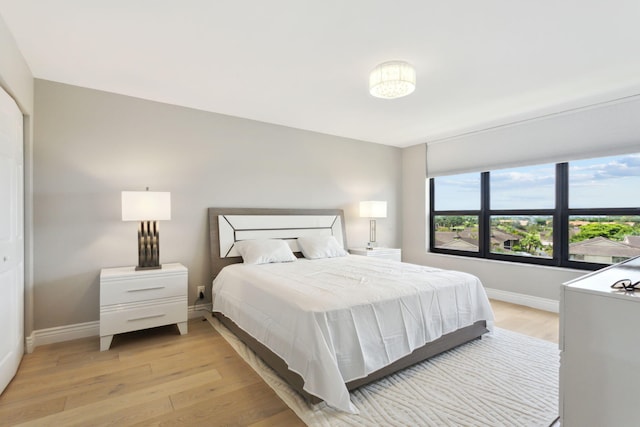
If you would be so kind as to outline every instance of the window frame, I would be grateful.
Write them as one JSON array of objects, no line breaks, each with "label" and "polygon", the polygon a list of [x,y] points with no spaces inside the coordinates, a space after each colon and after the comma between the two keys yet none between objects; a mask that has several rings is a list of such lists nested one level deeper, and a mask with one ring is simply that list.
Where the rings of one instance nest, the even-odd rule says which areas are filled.
[{"label": "window frame", "polygon": [[[578,269],[583,270],[597,270],[611,265],[569,259],[569,218],[573,216],[640,216],[640,208],[569,208],[569,162],[555,163],[555,208],[549,209],[507,209],[491,210],[490,205],[490,171],[480,172],[481,178],[481,201],[479,210],[436,210],[434,205],[435,197],[435,178],[429,178],[429,251],[435,253],[511,262]],[[553,258],[529,257],[518,255],[504,254],[491,252],[490,242],[491,216],[517,216],[519,215],[536,216],[551,216],[553,223]],[[478,216],[478,240],[479,248],[478,252],[465,251],[435,247],[435,238],[434,221],[436,215],[443,216]]]}]

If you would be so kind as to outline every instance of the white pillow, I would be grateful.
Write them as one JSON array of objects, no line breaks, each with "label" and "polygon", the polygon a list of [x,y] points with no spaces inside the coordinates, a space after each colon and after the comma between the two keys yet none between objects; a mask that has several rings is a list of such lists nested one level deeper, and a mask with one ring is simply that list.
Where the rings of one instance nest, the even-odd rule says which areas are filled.
[{"label": "white pillow", "polygon": [[297,260],[289,246],[284,240],[272,239],[257,239],[255,240],[247,240],[236,242],[235,246],[242,257],[245,264],[259,264],[285,262],[291,262]]},{"label": "white pillow", "polygon": [[298,244],[305,258],[312,259],[326,258],[346,256],[347,252],[340,245],[334,236],[313,236],[309,237],[297,237]]}]

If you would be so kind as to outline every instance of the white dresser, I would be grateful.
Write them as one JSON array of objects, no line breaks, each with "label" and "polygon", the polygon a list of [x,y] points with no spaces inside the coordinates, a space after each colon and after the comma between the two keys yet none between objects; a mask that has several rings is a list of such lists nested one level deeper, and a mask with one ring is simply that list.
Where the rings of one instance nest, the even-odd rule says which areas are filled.
[{"label": "white dresser", "polygon": [[164,325],[176,323],[181,334],[187,334],[188,308],[187,304],[188,272],[186,268],[180,264],[162,264],[162,269],[136,271],[134,267],[107,268],[101,270],[100,277],[100,351],[109,349],[114,334],[149,328]]},{"label": "white dresser", "polygon": [[560,376],[560,407],[561,425],[565,427],[640,426],[640,414],[638,407],[640,400],[640,290],[632,292],[616,292],[609,287],[619,279],[629,279],[635,282],[640,280],[640,258],[636,258],[565,283],[562,287],[560,305],[560,347],[561,353]]},{"label": "white dresser", "polygon": [[401,249],[397,248],[385,248],[377,247],[372,249],[360,248],[352,248],[348,250],[350,254],[366,256],[371,257],[391,259],[397,261],[401,261]]}]

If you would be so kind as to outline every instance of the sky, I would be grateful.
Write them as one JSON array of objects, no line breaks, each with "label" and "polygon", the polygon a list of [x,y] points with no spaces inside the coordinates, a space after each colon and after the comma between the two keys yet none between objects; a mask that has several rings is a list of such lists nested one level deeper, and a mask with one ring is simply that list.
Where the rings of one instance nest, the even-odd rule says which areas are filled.
[{"label": "sky", "polygon": [[570,188],[569,198],[570,208],[603,207],[640,207],[640,154],[618,156],[570,162],[569,176]]},{"label": "sky", "polygon": [[[570,208],[597,208],[640,207],[640,153],[569,162],[569,198]],[[553,209],[555,202],[555,164],[549,164],[491,171],[490,175],[491,197],[491,209]],[[435,206],[436,210],[478,210],[480,206],[480,172],[459,175],[436,177]]]}]

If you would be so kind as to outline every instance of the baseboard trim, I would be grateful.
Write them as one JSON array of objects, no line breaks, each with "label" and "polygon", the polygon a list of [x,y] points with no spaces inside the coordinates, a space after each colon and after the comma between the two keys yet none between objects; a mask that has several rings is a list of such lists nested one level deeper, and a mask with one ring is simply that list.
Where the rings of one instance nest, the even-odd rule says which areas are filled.
[{"label": "baseboard trim", "polygon": [[[38,346],[62,342],[95,336],[99,336],[99,321],[89,322],[37,330],[33,331],[29,336],[25,337],[25,349],[27,353],[32,353]],[[195,304],[188,307],[188,319],[197,318],[204,315],[204,312],[211,312],[212,303]]]},{"label": "baseboard trim", "polygon": [[99,336],[99,321],[92,321],[94,322],[89,322],[50,328],[40,330],[36,330],[26,339],[26,343],[27,352],[30,353],[38,346],[73,340],[78,339],[95,336]]},{"label": "baseboard trim", "polygon": [[544,298],[523,294],[506,291],[497,289],[485,288],[487,294],[489,298],[497,300],[511,303],[525,306],[555,313],[559,313],[559,301],[551,299]]},{"label": "baseboard trim", "polygon": [[197,318],[203,316],[205,311],[206,312],[210,313],[212,309],[212,303],[205,303],[201,304],[197,304],[192,306],[189,306],[188,313],[188,318],[191,319]]}]

